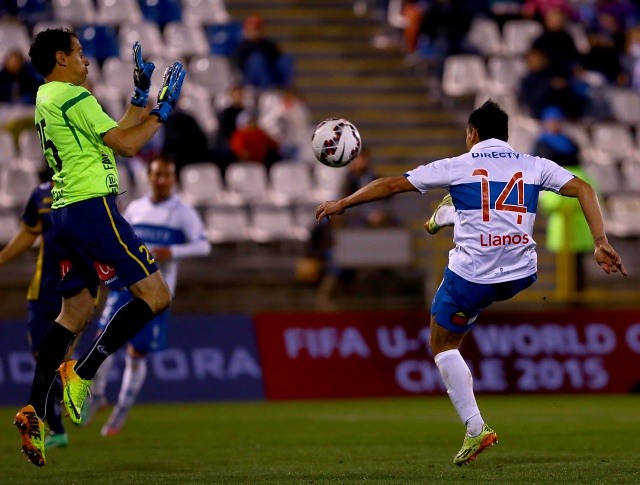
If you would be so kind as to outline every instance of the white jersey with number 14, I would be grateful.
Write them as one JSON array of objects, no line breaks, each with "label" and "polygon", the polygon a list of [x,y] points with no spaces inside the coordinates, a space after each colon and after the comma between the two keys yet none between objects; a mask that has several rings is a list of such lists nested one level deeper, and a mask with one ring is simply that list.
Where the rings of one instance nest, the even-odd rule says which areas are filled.
[{"label": "white jersey with number 14", "polygon": [[405,174],[409,182],[422,193],[434,188],[448,188],[453,200],[455,209],[454,242],[456,246],[449,252],[449,269],[470,282],[487,284],[514,280],[529,276],[537,271],[536,243],[533,237],[533,230],[540,189],[558,192],[575,175],[550,160],[514,151],[507,143],[497,139],[490,139],[478,143],[467,153],[457,157],[444,159],[420,166]]}]

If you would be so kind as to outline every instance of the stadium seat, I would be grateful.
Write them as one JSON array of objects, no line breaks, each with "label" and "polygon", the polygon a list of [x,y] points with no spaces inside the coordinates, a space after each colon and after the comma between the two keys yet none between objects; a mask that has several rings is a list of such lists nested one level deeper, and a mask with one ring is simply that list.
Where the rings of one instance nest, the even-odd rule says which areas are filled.
[{"label": "stadium seat", "polygon": [[181,57],[187,59],[197,56],[203,56],[209,53],[209,47],[203,29],[199,26],[195,25],[191,25],[181,22],[172,21],[167,24],[164,30],[164,42],[170,58]]},{"label": "stadium seat", "polygon": [[28,60],[28,53],[31,42],[31,38],[27,27],[23,24],[17,21],[10,19],[4,19],[0,21],[0,62],[9,51],[18,49]]},{"label": "stadium seat", "polygon": [[317,202],[318,200],[313,193],[313,184],[311,168],[308,164],[296,161],[283,160],[275,163],[271,166],[269,174],[274,201],[279,204],[288,205],[306,202]]},{"label": "stadium seat", "polygon": [[213,139],[218,129],[218,120],[214,112],[212,98],[207,90],[198,85],[193,85],[186,80],[185,85],[179,100],[178,105],[181,109],[189,114],[195,119],[199,126],[209,139]]},{"label": "stadium seat", "polygon": [[615,164],[611,164],[607,165],[599,163],[584,163],[582,165],[584,169],[598,184],[599,190],[603,197],[607,198],[624,190],[619,167]]},{"label": "stadium seat", "polygon": [[18,137],[18,146],[19,156],[22,161],[22,169],[39,172],[46,164],[40,140],[35,128],[21,131]]},{"label": "stadium seat", "polygon": [[21,0],[17,2],[19,7],[18,12],[18,18],[27,26],[31,27],[41,21],[49,20],[53,18],[53,12],[50,0]]},{"label": "stadium seat", "polygon": [[482,90],[486,84],[487,80],[487,72],[484,60],[481,56],[472,54],[459,54],[446,57],[444,63],[444,68],[442,80],[442,90],[447,96],[458,97],[473,95]]},{"label": "stadium seat", "polygon": [[207,25],[205,27],[205,32],[211,55],[232,56],[243,37],[243,31],[242,22],[238,21],[228,21],[230,22]]},{"label": "stadium seat", "polygon": [[215,244],[226,243],[239,243],[251,240],[250,226],[248,214],[246,208],[242,207],[216,207],[208,209],[205,213],[205,225],[208,237],[211,242]]},{"label": "stadium seat", "polygon": [[240,161],[229,164],[225,173],[225,178],[226,186],[230,192],[236,194],[241,197],[244,203],[249,204],[255,204],[268,202],[269,198],[269,186],[267,169],[262,163],[250,161]]},{"label": "stadium seat", "polygon": [[96,20],[96,9],[93,0],[53,0],[53,6],[54,18],[58,21],[73,25],[75,27],[82,25],[93,24]]},{"label": "stadium seat", "polygon": [[43,20],[36,23],[33,27],[33,32],[34,36],[39,32],[49,29],[64,28],[64,29],[73,30],[74,26],[70,23],[53,19],[54,20]]},{"label": "stadium seat", "polygon": [[119,40],[119,48],[121,53],[131,52],[134,42],[139,41],[142,47],[143,59],[148,60],[153,57],[160,56],[164,53],[165,49],[163,38],[159,28],[156,23],[149,21],[143,21],[136,23],[126,22],[121,25],[118,32]]},{"label": "stadium seat", "polygon": [[229,59],[223,56],[217,55],[209,55],[193,58],[189,63],[188,69],[189,75],[193,81],[207,89],[210,94],[214,97],[222,96],[228,93],[234,82],[234,78]]},{"label": "stadium seat", "polygon": [[309,236],[309,232],[306,228],[302,227],[297,224],[289,207],[283,207],[259,205],[251,207],[251,236],[253,241],[260,243],[295,241],[303,242],[308,240]]},{"label": "stadium seat", "polygon": [[504,55],[523,55],[528,52],[533,42],[543,31],[543,27],[541,23],[535,20],[529,19],[513,19],[505,22],[503,26],[503,33],[502,38],[503,42],[502,51]]},{"label": "stadium seat", "polygon": [[619,237],[635,237],[640,236],[640,223],[637,216],[640,211],[640,196],[628,194],[612,194],[606,203],[607,221],[607,232],[612,235]]},{"label": "stadium seat", "polygon": [[619,122],[631,125],[640,123],[640,96],[637,91],[631,88],[619,88],[611,87],[606,90],[605,95],[614,119]]},{"label": "stadium seat", "polygon": [[182,9],[183,21],[190,25],[197,25],[201,26],[206,25],[226,23],[230,20],[230,16],[225,5],[224,0],[182,0]]},{"label": "stadium seat", "polygon": [[631,157],[627,158],[622,162],[621,167],[622,179],[624,183],[624,189],[630,192],[634,192],[640,195],[640,157],[637,152]]},{"label": "stadium seat", "polygon": [[137,0],[96,0],[97,10],[96,23],[117,27],[126,22],[133,23],[139,23],[142,19],[141,11]]},{"label": "stadium seat", "polygon": [[570,136],[579,146],[581,150],[588,149],[592,146],[591,138],[587,129],[584,125],[578,122],[565,122],[563,126],[564,126],[564,132]]},{"label": "stadium seat", "polygon": [[8,164],[11,160],[17,156],[17,150],[15,144],[13,135],[8,131],[2,129],[0,132],[0,166]]},{"label": "stadium seat", "polygon": [[224,185],[220,169],[217,165],[211,162],[188,164],[183,167],[180,174],[181,188],[181,195],[186,202],[198,207],[227,206],[240,206],[243,202],[242,197],[229,192]]},{"label": "stadium seat", "polygon": [[328,167],[318,162],[312,164],[314,184],[314,196],[317,200],[322,201],[330,200],[340,198],[341,191],[346,179],[347,171]]},{"label": "stadium seat", "polygon": [[16,215],[15,211],[7,210],[0,210],[0,247],[4,246],[10,242],[13,237],[18,231],[20,227],[19,217]]},{"label": "stadium seat", "polygon": [[[134,87],[133,82],[133,64],[130,58],[110,57],[104,61],[102,68],[102,76],[104,84],[108,87],[116,91],[122,96],[132,96]],[[156,66],[157,70],[160,67]]]},{"label": "stadium seat", "polygon": [[499,26],[495,20],[488,18],[475,18],[472,22],[468,35],[468,40],[483,56],[488,57],[501,54],[502,46],[502,40]]},{"label": "stadium seat", "polygon": [[12,166],[10,167],[3,167],[0,173],[0,208],[18,210],[22,209],[28,200],[33,189],[37,185],[39,181],[37,173]]},{"label": "stadium seat", "polygon": [[182,6],[180,0],[139,0],[140,8],[144,19],[148,21],[157,24],[162,30],[170,21],[182,21]]},{"label": "stadium seat", "polygon": [[591,127],[591,137],[594,147],[605,152],[617,160],[622,159],[630,155],[635,147],[635,143],[630,130],[626,125],[616,122],[596,122]]},{"label": "stadium seat", "polygon": [[92,24],[81,26],[77,28],[76,32],[83,47],[84,55],[94,58],[101,64],[109,57],[118,57],[120,53],[119,49],[117,32],[114,27],[106,25]]},{"label": "stadium seat", "polygon": [[488,82],[491,86],[492,91],[498,93],[518,93],[521,80],[528,71],[526,60],[521,56],[492,56],[487,60]]}]

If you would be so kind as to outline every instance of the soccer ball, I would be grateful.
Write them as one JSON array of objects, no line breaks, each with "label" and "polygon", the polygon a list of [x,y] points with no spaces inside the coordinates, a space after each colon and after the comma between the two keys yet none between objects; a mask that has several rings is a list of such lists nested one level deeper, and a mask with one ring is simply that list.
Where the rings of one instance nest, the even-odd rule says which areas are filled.
[{"label": "soccer ball", "polygon": [[351,161],[357,157],[360,152],[362,144],[360,135],[355,125],[344,119],[340,118],[330,118],[319,123],[314,132],[311,140],[313,152],[318,160],[325,165],[336,168],[348,165]]}]

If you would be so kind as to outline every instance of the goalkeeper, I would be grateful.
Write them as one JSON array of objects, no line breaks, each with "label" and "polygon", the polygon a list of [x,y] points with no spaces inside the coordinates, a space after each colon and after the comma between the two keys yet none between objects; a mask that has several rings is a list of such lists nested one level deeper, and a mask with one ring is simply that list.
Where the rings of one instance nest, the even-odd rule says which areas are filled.
[{"label": "goalkeeper", "polygon": [[[35,124],[47,162],[53,171],[52,206],[51,217],[54,240],[62,249],[60,292],[63,298],[61,311],[46,333],[37,359],[33,383],[27,405],[18,412],[14,422],[21,435],[23,452],[36,467],[45,465],[45,430],[43,422],[49,392],[58,371],[62,379],[64,403],[72,422],[81,423],[81,410],[96,371],[105,359],[128,341],[151,319],[170,305],[171,297],[167,284],[147,246],[139,239],[117,209],[118,177],[114,155],[133,156],[159,129],[177,102],[186,72],[180,63],[175,62],[166,70],[155,107],[149,112],[146,108],[154,65],[143,61],[140,44],[133,45],[134,76],[134,94],[123,118],[115,122],[103,110],[91,93],[81,86],[86,80],[89,65],[76,34],[66,29],[47,29],[36,35],[29,52],[34,68],[46,79],[36,95]],[[109,287],[128,287],[134,298],[117,312],[102,333],[79,360],[61,363],[76,334],[86,327],[91,317],[98,286],[101,280]]]}]

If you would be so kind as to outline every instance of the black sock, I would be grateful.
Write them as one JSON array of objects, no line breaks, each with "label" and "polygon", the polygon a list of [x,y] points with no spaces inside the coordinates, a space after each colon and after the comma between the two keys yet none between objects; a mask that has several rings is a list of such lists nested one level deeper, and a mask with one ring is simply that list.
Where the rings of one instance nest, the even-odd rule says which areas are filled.
[{"label": "black sock", "polygon": [[89,380],[93,378],[98,369],[105,359],[125,344],[141,330],[154,316],[153,312],[146,302],[139,298],[134,298],[121,307],[115,314],[99,337],[95,340],[87,354],[81,358],[75,366],[75,371],[81,378]]},{"label": "black sock", "polygon": [[62,421],[62,417],[59,403],[63,400],[61,385],[59,379],[56,379],[51,388],[46,404],[46,417],[47,423],[51,431],[55,434],[64,434],[65,430]]},{"label": "black sock", "polygon": [[34,406],[37,415],[43,420],[46,416],[46,403],[48,394],[51,387],[56,378],[56,372],[75,337],[75,334],[58,323],[54,321],[45,336],[42,344],[39,350],[31,392],[29,399],[29,403]]}]

